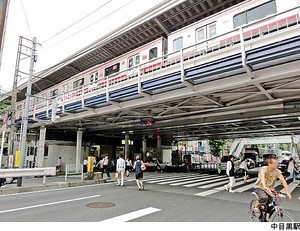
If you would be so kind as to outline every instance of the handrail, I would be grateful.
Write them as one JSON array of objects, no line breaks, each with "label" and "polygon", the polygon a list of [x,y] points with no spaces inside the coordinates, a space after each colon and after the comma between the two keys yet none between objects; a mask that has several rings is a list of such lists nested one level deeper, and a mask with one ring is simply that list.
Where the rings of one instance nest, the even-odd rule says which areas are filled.
[{"label": "handrail", "polygon": [[[213,37],[194,44],[173,52],[165,54],[161,56],[146,62],[146,63],[136,65],[120,72],[116,73],[112,76],[104,77],[96,82],[92,83],[88,83],[84,85],[77,89],[73,89],[66,92],[64,92],[49,100],[52,100],[57,99],[63,97],[63,101],[66,101],[65,96],[69,94],[76,94],[76,92],[81,91],[83,91],[78,95],[84,94],[88,94],[92,91],[89,91],[85,93],[84,88],[90,87],[90,86],[95,84],[95,90],[91,90],[96,91],[109,88],[111,79],[116,78],[114,77],[119,76],[123,73],[127,73],[131,71],[137,70],[143,67],[154,63],[160,61],[165,60],[170,56],[174,57],[173,56],[177,54],[179,57],[186,50],[190,49],[194,47],[198,47],[199,49],[199,45],[202,45],[202,47],[206,47],[212,44],[208,44],[212,41],[214,43],[219,42],[214,40],[236,32],[238,35],[240,31],[240,30],[244,31],[244,29],[248,28],[254,25],[259,24],[263,22],[284,14],[295,10],[300,9],[300,5],[292,8],[279,13],[273,14],[266,17],[262,19],[243,25],[225,33]],[[106,81],[102,88],[98,89],[98,84]],[[46,102],[42,101],[35,104],[37,106],[41,104]],[[138,70],[137,73],[133,73],[138,75]],[[24,101],[20,101],[19,103],[20,103]],[[139,74],[142,75],[142,73]],[[43,108],[46,106],[42,107]]]}]

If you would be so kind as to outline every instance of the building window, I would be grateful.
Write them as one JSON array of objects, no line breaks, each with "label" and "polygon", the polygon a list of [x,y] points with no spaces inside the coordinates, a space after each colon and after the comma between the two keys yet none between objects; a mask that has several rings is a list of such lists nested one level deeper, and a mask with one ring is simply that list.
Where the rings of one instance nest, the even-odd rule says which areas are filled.
[{"label": "building window", "polygon": [[173,51],[175,51],[179,50],[183,48],[183,37],[180,37],[173,40]]},{"label": "building window", "polygon": [[73,82],[73,89],[76,89],[84,85],[84,78],[80,79],[76,81]]},{"label": "building window", "polygon": [[54,89],[56,90],[50,91],[50,98],[52,98],[58,95],[58,89]]},{"label": "building window", "polygon": [[208,37],[211,38],[217,34],[216,27],[216,23],[214,23],[209,25],[208,26]]},{"label": "building window", "polygon": [[118,64],[115,64],[109,67],[105,68],[105,77],[115,73],[118,73],[120,69],[120,63],[116,63]]},{"label": "building window", "polygon": [[151,60],[158,57],[157,55],[159,55],[157,53],[158,49],[159,48],[155,47],[149,50],[149,60]]},{"label": "building window", "polygon": [[199,42],[206,39],[205,32],[205,27],[203,27],[196,30],[196,42]]},{"label": "building window", "polygon": [[236,28],[242,25],[250,23],[256,20],[258,20],[268,16],[268,15],[277,13],[276,2],[277,1],[273,0],[266,3],[238,14],[233,17],[233,20],[234,28]]}]

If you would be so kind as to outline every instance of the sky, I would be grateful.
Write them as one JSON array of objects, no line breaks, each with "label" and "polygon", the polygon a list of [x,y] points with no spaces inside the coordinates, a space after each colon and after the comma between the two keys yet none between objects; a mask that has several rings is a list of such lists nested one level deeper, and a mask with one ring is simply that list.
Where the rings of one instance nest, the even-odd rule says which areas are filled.
[{"label": "sky", "polygon": [[[130,20],[148,10],[164,0],[153,0],[149,1],[143,0],[66,0],[10,0],[9,12],[8,16],[2,61],[0,73],[0,85],[2,89],[7,91],[12,88],[17,52],[19,36],[28,38],[37,37],[37,42],[42,44],[38,48],[37,53],[38,57],[35,69],[36,73],[53,65],[91,43]],[[66,30],[62,33],[52,38],[51,37],[96,9],[101,8],[83,20]],[[29,64],[26,60],[21,62],[21,69],[25,70],[29,69]]]}]

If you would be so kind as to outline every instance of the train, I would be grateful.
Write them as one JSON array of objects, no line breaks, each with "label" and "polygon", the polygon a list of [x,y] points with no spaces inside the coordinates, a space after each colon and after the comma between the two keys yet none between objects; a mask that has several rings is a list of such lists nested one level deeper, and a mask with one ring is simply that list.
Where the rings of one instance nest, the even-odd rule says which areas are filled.
[{"label": "train", "polygon": [[[95,90],[103,88],[108,84],[111,86],[128,80],[139,71],[146,72],[163,65],[166,55],[170,58],[176,59],[178,55],[178,50],[184,50],[184,57],[207,46],[212,46],[224,47],[228,45],[228,39],[230,36],[230,43],[239,43],[241,34],[236,29],[247,26],[242,33],[245,40],[271,32],[273,27],[277,27],[282,23],[292,23],[299,19],[299,12],[300,0],[248,0],[215,14],[194,23],[171,33],[165,38],[162,37],[113,59],[95,66],[53,86],[39,93],[31,99],[37,111],[42,110],[46,105],[45,99],[70,100],[80,98],[83,93],[88,93]],[[18,117],[21,118],[25,100],[17,102],[17,107]],[[253,24],[258,21],[260,23]],[[234,30],[234,33],[229,33]]]}]

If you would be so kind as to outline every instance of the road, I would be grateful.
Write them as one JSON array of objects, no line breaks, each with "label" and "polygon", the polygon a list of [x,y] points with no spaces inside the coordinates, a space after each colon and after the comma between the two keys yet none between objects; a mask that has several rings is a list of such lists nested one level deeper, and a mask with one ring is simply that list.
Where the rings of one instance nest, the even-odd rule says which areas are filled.
[{"label": "road", "polygon": [[[219,221],[237,222],[240,221],[249,221],[248,208],[249,203],[253,197],[251,194],[251,189],[254,179],[249,183],[245,185],[241,182],[241,178],[237,180],[236,193],[232,194],[224,191],[222,186],[228,181],[226,177],[213,174],[187,173],[145,173],[145,191],[138,191],[134,179],[134,173],[127,179],[124,187],[118,187],[115,182],[110,182],[105,184],[97,185],[84,186],[73,188],[0,196],[0,222],[24,221],[73,222],[100,222],[128,221],[135,222],[197,222],[204,221],[208,222]],[[285,198],[281,206],[286,209],[292,215],[296,221],[300,221],[300,207],[298,198],[300,194],[299,182],[288,185],[293,189],[292,193],[293,199],[290,201]],[[108,208],[91,208],[86,205],[97,202],[107,202],[114,203],[115,206]],[[282,186],[278,185],[276,189],[281,190]]]}]

